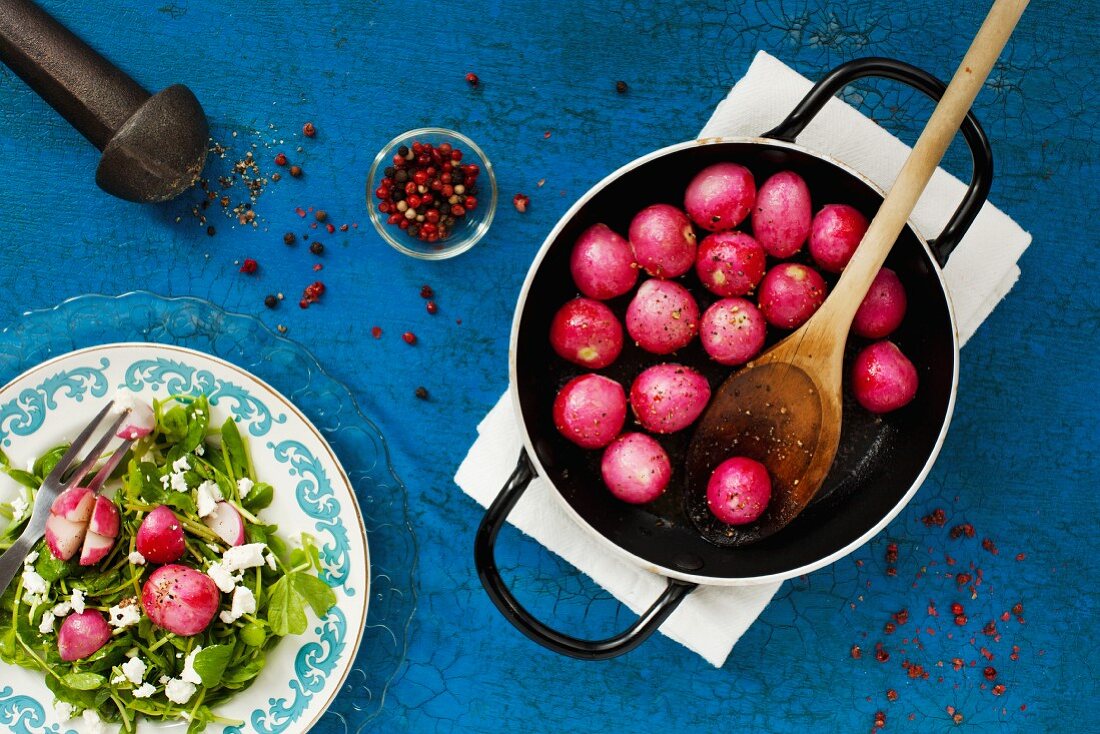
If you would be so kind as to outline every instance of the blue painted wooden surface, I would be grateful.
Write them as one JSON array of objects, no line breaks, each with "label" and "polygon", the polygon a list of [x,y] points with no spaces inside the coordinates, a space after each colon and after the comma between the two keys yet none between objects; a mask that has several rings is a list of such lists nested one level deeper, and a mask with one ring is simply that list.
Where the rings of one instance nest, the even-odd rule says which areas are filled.
[{"label": "blue painted wooden surface", "polygon": [[[887,713],[887,731],[942,731],[954,728],[950,706],[970,731],[1099,730],[1100,715],[1092,702],[1098,572],[1095,350],[1100,322],[1096,111],[1099,5],[1035,0],[976,108],[994,144],[998,173],[991,198],[1035,235],[1017,288],[964,350],[958,408],[944,452],[923,491],[878,539],[834,566],[787,584],[720,671],[663,638],[611,664],[585,664],[553,656],[522,639],[492,608],[474,575],[469,550],[481,512],[450,481],[482,416],[506,387],[509,321],[523,275],[542,239],[569,204],[608,171],[651,149],[692,137],[759,48],[772,52],[811,78],[853,56],[891,54],[948,77],[984,11],[984,3],[809,0],[802,2],[586,2],[559,8],[530,0],[479,5],[413,0],[237,3],[178,0],[97,3],[51,0],[45,5],[152,89],[186,81],[205,105],[216,138],[240,154],[252,144],[266,174],[280,149],[302,164],[306,176],[273,184],[256,204],[259,228],[241,226],[214,212],[211,238],[180,203],[143,208],[113,200],[92,186],[96,153],[6,70],[0,71],[0,213],[6,255],[0,263],[0,324],[77,294],[146,288],[165,295],[193,294],[289,328],[357,398],[388,436],[396,469],[408,486],[412,523],[419,542],[418,602],[406,663],[376,720],[330,722],[329,731],[630,731],[750,727],[754,730],[869,730],[876,710]],[[366,170],[378,146],[400,131],[428,124],[456,127],[480,142],[496,165],[503,203],[491,233],[474,251],[447,263],[423,263],[396,254],[369,229],[363,193]],[[525,603],[574,630],[605,634],[631,619],[617,604],[537,546],[506,530],[499,552]],[[867,85],[867,108],[911,141],[929,106],[892,85]],[[324,207],[336,223],[359,222],[358,230],[320,236],[293,212],[295,207]],[[311,233],[327,245],[319,275],[306,248],[282,245],[287,230]],[[294,304],[303,287],[319,276],[329,287],[322,304],[303,312]],[[424,282],[436,288],[441,312],[429,317],[417,292]],[[984,578],[973,597],[953,576],[978,567]],[[978,530],[975,539],[950,540],[947,528],[967,520]],[[981,670],[991,664],[1007,690],[995,697]],[[954,600],[965,604],[969,622],[958,628],[947,609]],[[897,577],[886,576],[887,543],[898,543]],[[260,261],[259,274],[244,277],[234,263],[247,256]],[[265,310],[262,296],[279,290],[288,296],[279,310]],[[902,607],[911,615],[891,636],[882,627]],[[533,197],[525,216],[508,204],[518,190]],[[948,526],[925,526],[921,517],[943,507]],[[305,142],[298,131],[307,119],[317,124],[318,137]],[[905,662],[923,665],[930,678],[908,677]],[[1024,623],[999,615],[1022,601]],[[954,149],[948,167],[965,174],[962,152]],[[873,644],[882,640],[891,659],[876,663]],[[468,70],[484,81],[475,91],[462,80]],[[433,394],[429,403],[412,398],[421,383]],[[398,339],[408,329],[421,338],[415,348]],[[986,536],[997,543],[996,556],[979,545]],[[614,93],[618,78],[631,85],[625,96]],[[981,633],[995,619],[1000,638]]]}]

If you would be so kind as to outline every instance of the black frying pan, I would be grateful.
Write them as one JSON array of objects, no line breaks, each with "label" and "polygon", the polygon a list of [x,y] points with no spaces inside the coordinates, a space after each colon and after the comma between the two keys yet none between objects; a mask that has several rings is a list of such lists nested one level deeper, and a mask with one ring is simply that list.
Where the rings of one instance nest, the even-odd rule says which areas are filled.
[{"label": "black frying pan", "polygon": [[[917,399],[904,409],[879,417],[846,402],[840,450],[819,495],[793,523],[773,536],[744,547],[722,547],[706,515],[691,499],[702,493],[685,488],[682,469],[691,431],[659,437],[673,464],[673,481],[663,496],[652,504],[636,506],[616,500],[601,482],[598,451],[583,451],[556,432],[550,408],[558,388],[583,370],[555,355],[548,340],[551,319],[561,305],[578,295],[568,268],[573,243],[583,230],[599,221],[624,234],[634,214],[652,202],[682,203],[683,191],[696,172],[713,163],[730,160],[749,167],[759,184],[778,170],[793,169],[806,179],[817,209],[827,203],[848,203],[872,219],[885,195],[863,176],[832,159],[794,144],[794,139],[835,92],[857,78],[875,76],[902,81],[938,101],[946,85],[919,69],[892,59],[866,58],[843,64],[820,81],[781,125],[758,138],[706,139],[672,146],[634,161],[597,184],[568,211],[548,237],[532,265],[518,303],[512,336],[511,390],[525,444],[514,474],[484,516],[475,544],[475,561],[485,589],[501,612],[528,637],[557,652],[582,659],[606,659],[631,650],[647,638],[697,585],[747,585],[791,578],[831,563],[862,545],[898,514],[922,483],[941,446],[953,408],[958,374],[958,339],[952,310],[940,269],[986,200],[992,177],[992,157],[987,138],[971,112],[961,129],[973,156],[974,175],[964,199],[939,237],[927,243],[910,223],[903,232],[886,263],[903,281],[910,302],[904,323],[891,338],[912,358],[921,375]],[[666,592],[627,631],[603,641],[584,641],[557,632],[530,616],[503,584],[492,553],[499,528],[537,471],[549,480],[570,514],[611,548],[642,567],[668,577]],[[628,341],[620,358],[602,373],[627,385],[646,366],[671,359],[645,353]],[[670,358],[699,369],[716,388],[730,371],[710,360],[696,341]],[[683,279],[704,309],[717,299],[688,276]],[[608,303],[621,319],[630,295]],[[865,343],[853,336],[848,348],[855,351]],[[771,328],[772,343],[785,334]]]}]

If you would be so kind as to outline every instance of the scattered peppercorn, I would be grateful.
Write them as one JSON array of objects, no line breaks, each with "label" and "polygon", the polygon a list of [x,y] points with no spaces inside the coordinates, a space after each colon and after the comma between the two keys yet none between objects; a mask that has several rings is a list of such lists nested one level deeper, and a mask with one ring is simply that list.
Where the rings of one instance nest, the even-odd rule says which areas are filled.
[{"label": "scattered peppercorn", "polygon": [[953,539],[957,539],[964,535],[968,538],[972,538],[975,537],[975,530],[972,524],[968,523],[964,523],[953,527],[950,531],[950,537]]},{"label": "scattered peppercorn", "polygon": [[206,231],[207,235],[212,237],[216,234],[216,230],[214,226],[208,226],[207,230]]},{"label": "scattered peppercorn", "polygon": [[438,312],[438,305],[433,301],[428,301],[426,304],[426,308],[428,313],[433,315]]},{"label": "scattered peppercorn", "polygon": [[415,345],[417,342],[417,338],[414,333],[410,332],[406,332],[402,334],[402,338],[407,344],[411,345]]},{"label": "scattered peppercorn", "polygon": [[300,166],[294,165],[289,168],[289,172],[291,176],[296,178],[301,176],[303,172]]},{"label": "scattered peppercorn", "polygon": [[420,296],[425,299],[433,299],[435,294],[433,289],[428,285],[423,285],[420,291]]},{"label": "scattered peppercorn", "polygon": [[416,388],[414,393],[417,398],[423,400],[428,400],[429,394],[426,388],[422,386]]},{"label": "scattered peppercorn", "polygon": [[527,209],[530,199],[526,194],[518,193],[513,196],[513,204],[516,210],[521,213],[525,213]]},{"label": "scattered peppercorn", "polygon": [[473,72],[466,73],[465,79],[468,84],[473,87],[477,87],[479,85],[480,81],[479,77]]},{"label": "scattered peppercorn", "polygon": [[316,128],[312,122],[306,122],[303,126],[303,134],[307,137],[313,138],[316,134]]},{"label": "scattered peppercorn", "polygon": [[331,223],[327,223],[325,226],[327,232],[331,234],[335,232],[335,227],[336,226]]},{"label": "scattered peppercorn", "polygon": [[896,701],[898,698],[898,692],[894,689],[888,689],[886,692],[886,696],[889,701],[892,702]]},{"label": "scattered peppercorn", "polygon": [[[378,200],[377,210],[386,216],[386,223],[404,230],[411,237],[430,243],[445,239],[454,231],[456,220],[477,208],[477,180],[481,170],[478,164],[460,164],[464,153],[447,142],[438,145],[413,141],[411,146],[401,145],[393,157],[393,174],[384,176],[373,193]],[[330,234],[336,231],[336,226],[330,223],[326,227]],[[341,231],[346,231],[346,225],[341,227]]]},{"label": "scattered peppercorn", "polygon": [[996,684],[992,689],[993,695],[999,696],[1003,694],[1006,689],[1005,685],[1001,684]]},{"label": "scattered peppercorn", "polygon": [[324,246],[322,242],[318,241],[315,241],[310,244],[309,249],[311,253],[317,255],[321,255],[324,251]]},{"label": "scattered peppercorn", "polygon": [[296,235],[292,232],[288,232],[284,234],[283,239],[285,245],[290,246],[294,245],[296,241]]},{"label": "scattered peppercorn", "polygon": [[943,526],[946,521],[945,511],[943,509],[937,508],[930,514],[923,517],[922,522],[927,526]]},{"label": "scattered peppercorn", "polygon": [[850,656],[854,659],[861,659],[862,655],[861,649],[859,645],[853,645],[850,650]]},{"label": "scattered peppercorn", "polygon": [[281,174],[278,172],[273,172],[271,175],[271,180],[273,181],[277,181],[281,180]]},{"label": "scattered peppercorn", "polygon": [[986,538],[982,540],[981,545],[984,550],[986,550],[995,555],[999,552],[994,542],[990,538]]},{"label": "scattered peppercorn", "polygon": [[287,328],[284,324],[280,324],[276,327],[280,334],[286,334],[287,332]]},{"label": "scattered peppercorn", "polygon": [[318,222],[324,222],[327,218],[327,211],[318,209],[314,214],[315,218]]},{"label": "scattered peppercorn", "polygon": [[264,302],[265,306],[270,309],[274,309],[278,304],[278,300],[276,296],[272,294],[270,294],[265,297]]},{"label": "scattered peppercorn", "polygon": [[877,642],[875,646],[875,657],[878,662],[882,663],[888,661],[890,656],[887,650],[886,650],[881,642]]},{"label": "scattered peppercorn", "polygon": [[275,156],[274,161],[276,165],[281,166],[285,166],[288,161],[286,155],[281,152]]},{"label": "scattered peppercorn", "polygon": [[617,81],[615,86],[616,90],[619,94],[625,94],[628,90],[628,86],[626,82],[622,80]]},{"label": "scattered peppercorn", "polygon": [[320,281],[316,281],[305,288],[303,292],[303,296],[299,303],[300,308],[305,309],[318,301],[325,291],[325,285]]},{"label": "scattered peppercorn", "polygon": [[374,326],[371,330],[372,337],[376,339],[380,339],[383,332],[380,326]]},{"label": "scattered peppercorn", "polygon": [[250,258],[246,258],[242,263],[239,270],[241,273],[252,274],[256,272],[258,268],[258,262],[254,259]]},{"label": "scattered peppercorn", "polygon": [[997,675],[996,669],[991,666],[988,666],[984,668],[983,674],[986,679],[991,681],[995,679]]}]

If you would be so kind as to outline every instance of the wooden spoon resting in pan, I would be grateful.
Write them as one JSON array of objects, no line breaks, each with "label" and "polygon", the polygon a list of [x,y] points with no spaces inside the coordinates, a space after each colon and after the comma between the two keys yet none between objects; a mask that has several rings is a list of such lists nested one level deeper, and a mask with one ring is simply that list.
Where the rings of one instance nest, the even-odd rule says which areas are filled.
[{"label": "wooden spoon resting in pan", "polygon": [[752,524],[729,526],[725,544],[738,545],[759,540],[785,527],[804,509],[821,486],[833,462],[839,444],[842,420],[842,379],[844,346],[854,315],[1021,16],[1029,0],[996,0],[978,33],[833,292],[808,322],[730,378],[717,390],[692,439],[687,458],[687,485],[693,492],[704,492],[712,471],[722,462],[734,456],[746,456],[765,464],[772,479],[772,497],[764,514]]}]

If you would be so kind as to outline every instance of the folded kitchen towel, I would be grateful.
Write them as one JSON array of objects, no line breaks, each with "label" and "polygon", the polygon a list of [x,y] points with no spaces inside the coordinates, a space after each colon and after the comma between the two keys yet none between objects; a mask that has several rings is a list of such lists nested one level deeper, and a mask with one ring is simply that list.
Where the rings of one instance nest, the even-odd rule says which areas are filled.
[{"label": "folded kitchen towel", "polygon": [[[546,480],[536,477],[511,514],[508,521],[582,571],[638,614],[652,604],[664,588],[666,579],[643,570],[611,552],[566,514]],[[987,203],[945,267],[945,279],[956,310],[961,342],[965,342],[1015,283],[1020,273],[1016,263],[1032,238],[1005,214]],[[661,627],[661,632],[699,654],[716,667],[723,665],[734,644],[764,609],[781,584],[771,583],[744,587],[701,587],[690,595]],[[756,135],[777,125],[811,87],[812,83],[770,55],[760,52],[700,133],[700,137]],[[908,153],[910,148],[847,104],[833,98],[799,137],[799,143],[845,162],[888,190]],[[514,469],[522,447],[510,396],[506,393],[478,426],[478,438],[455,475],[455,482],[481,505],[488,506]],[[940,231],[964,193],[966,185],[942,170],[937,170],[911,218],[925,236],[931,237]]]}]

